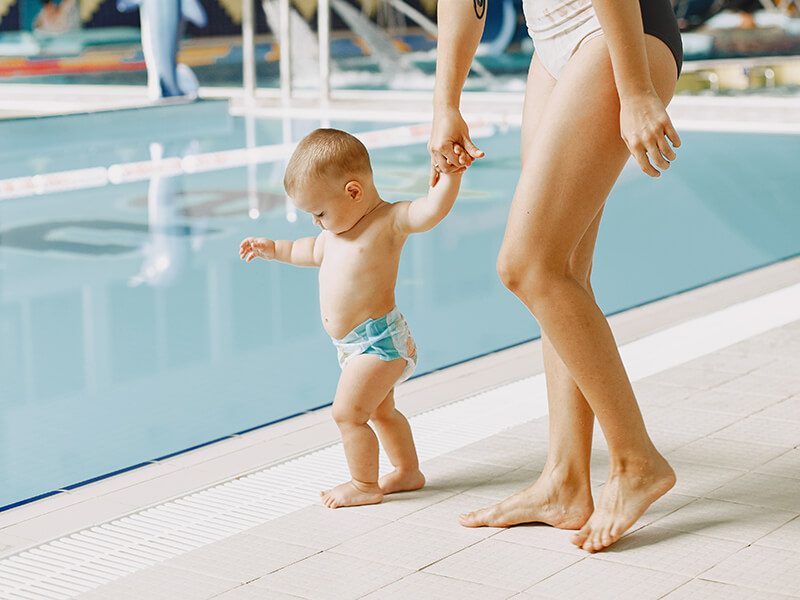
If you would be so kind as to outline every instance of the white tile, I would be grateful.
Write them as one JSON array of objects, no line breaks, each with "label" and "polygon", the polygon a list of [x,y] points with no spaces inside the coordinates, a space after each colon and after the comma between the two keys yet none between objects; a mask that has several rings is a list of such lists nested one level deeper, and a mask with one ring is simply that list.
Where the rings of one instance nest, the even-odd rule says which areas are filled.
[{"label": "white tile", "polygon": [[492,587],[472,582],[445,577],[423,572],[417,572],[376,591],[363,598],[372,600],[443,599],[474,600],[502,600],[507,598],[510,593],[506,590]]},{"label": "white tile", "polygon": [[670,385],[698,389],[708,389],[720,385],[741,375],[741,372],[729,372],[717,370],[703,369],[696,369],[686,365],[681,365],[660,372],[647,378],[645,381],[652,381],[664,385]]},{"label": "white tile", "polygon": [[493,479],[505,473],[515,470],[515,467],[507,467],[478,463],[454,458],[452,454],[448,457],[442,456],[424,462],[421,467],[427,481],[425,490],[443,490],[462,491],[480,484],[488,480]]},{"label": "white tile", "polygon": [[0,532],[8,527],[39,516],[76,504],[81,500],[66,492],[59,492],[48,497],[0,512]]},{"label": "white tile", "polygon": [[560,529],[543,524],[534,523],[510,527],[493,536],[495,540],[518,544],[572,555],[581,558],[586,558],[586,552],[572,544],[570,540],[577,531]]},{"label": "white tile", "polygon": [[796,387],[800,382],[794,382],[781,378],[768,377],[754,373],[741,376],[712,389],[721,392],[731,392],[758,395],[772,396],[778,398],[784,398],[796,393]]},{"label": "white tile", "polygon": [[428,567],[425,571],[449,577],[475,582],[512,591],[521,591],[581,559],[573,555],[505,542],[489,538]]},{"label": "white tile", "polygon": [[411,492],[407,492],[385,496],[382,503],[375,505],[371,505],[335,510],[347,510],[357,514],[366,515],[393,521],[440,502],[449,497],[453,496],[456,492],[452,490],[430,488],[426,485],[423,489]]},{"label": "white tile", "polygon": [[467,528],[459,524],[458,518],[460,514],[476,510],[485,506],[490,502],[486,498],[462,493],[448,498],[438,503],[413,513],[399,520],[398,523],[408,523],[436,529],[466,533],[473,536],[476,540],[483,539],[504,530],[497,528],[486,527],[474,528]]},{"label": "white tile", "polygon": [[750,473],[725,485],[706,495],[711,498],[751,504],[790,511],[800,514],[800,480],[754,473]]},{"label": "white tile", "polygon": [[787,600],[787,596],[768,593],[742,587],[699,579],[693,579],[664,597],[664,600]]},{"label": "white tile", "polygon": [[3,533],[28,539],[38,542],[43,542],[58,537],[125,515],[132,511],[132,507],[124,505],[101,498],[95,498],[71,505],[22,522],[3,529]]},{"label": "white tile", "polygon": [[744,546],[744,544],[660,528],[654,525],[650,525],[625,536],[612,546],[594,555],[596,559],[616,562],[683,575],[689,577],[698,575],[724,558],[731,555]]},{"label": "white tile", "polygon": [[213,597],[213,600],[297,600],[301,597],[279,592],[271,591],[263,587],[259,587],[252,585],[242,585],[242,586]]},{"label": "white tile", "polygon": [[709,499],[699,499],[658,520],[657,526],[660,527],[745,543],[752,543],[795,517],[796,513],[776,509],[766,510],[762,507]]},{"label": "white tile", "polygon": [[800,445],[800,426],[795,422],[764,418],[757,415],[747,417],[713,434],[712,437],[740,441],[760,443],[789,448]]},{"label": "white tile", "polygon": [[737,469],[751,470],[783,454],[785,449],[775,446],[708,437],[695,441],[673,451],[667,455],[668,460],[672,460]]},{"label": "white tile", "polygon": [[782,454],[776,458],[758,467],[756,471],[760,473],[793,478],[800,479],[800,449],[792,449]]},{"label": "white tile", "polygon": [[315,505],[307,507],[245,531],[246,534],[276,540],[295,545],[324,550],[387,524],[391,521],[370,515],[365,515],[346,509],[331,510],[325,507]]},{"label": "white tile", "polygon": [[237,534],[221,541],[210,544],[166,561],[163,566],[171,566],[241,583],[246,583],[292,563],[317,553],[316,549],[287,543],[246,534]]},{"label": "white tile", "polygon": [[662,518],[697,499],[695,497],[678,494],[672,490],[654,502],[640,518],[635,522],[629,531],[634,531],[652,523],[657,523]]},{"label": "white tile", "polygon": [[586,559],[572,565],[530,588],[527,592],[546,598],[558,600],[567,598],[578,600],[655,600],[688,580],[680,575],[656,571],[629,565],[615,564],[590,558]]},{"label": "white tile", "polygon": [[732,392],[733,391],[705,390],[695,393],[675,403],[674,407],[678,409],[689,408],[731,413],[746,416],[756,413],[782,400],[773,396],[765,396]]},{"label": "white tile", "polygon": [[744,374],[764,366],[777,360],[773,358],[764,356],[744,356],[727,353],[715,352],[684,363],[683,366],[694,369],[717,371],[739,374]]},{"label": "white tile", "polygon": [[105,585],[81,595],[81,600],[205,600],[240,585],[238,583],[180,569],[156,565]]},{"label": "white tile", "polygon": [[800,553],[760,546],[750,546],[734,554],[703,574],[703,579],[722,582],[763,591],[794,596],[800,595]]},{"label": "white tile", "polygon": [[759,367],[755,373],[763,376],[793,380],[800,380],[800,360],[796,357],[782,357],[777,359]]},{"label": "white tile", "polygon": [[677,479],[676,484],[671,491],[683,495],[698,497],[706,495],[721,486],[744,475],[747,471],[690,463],[671,459],[671,464],[676,473]]},{"label": "white tile", "polygon": [[473,496],[477,496],[496,501],[502,500],[515,493],[529,486],[536,481],[541,471],[522,468],[512,471],[498,477],[487,480],[476,486],[468,489],[466,492]]},{"label": "white tile", "polygon": [[313,600],[354,600],[383,587],[411,573],[411,570],[343,555],[328,551],[317,554],[257,580],[250,585],[275,592],[282,592]]},{"label": "white tile", "polygon": [[502,431],[499,435],[522,438],[524,440],[536,441],[543,443],[548,440],[549,426],[549,416],[543,416]]},{"label": "white tile", "polygon": [[758,414],[759,417],[782,420],[793,421],[800,427],[800,395],[795,395],[767,408]]},{"label": "white tile", "polygon": [[528,440],[517,437],[510,440],[509,436],[494,435],[460,448],[444,455],[461,460],[518,468],[522,467],[531,468],[536,468],[543,464],[547,448],[546,444],[539,440]]},{"label": "white tile", "polygon": [[645,423],[648,429],[671,431],[692,435],[698,437],[705,436],[724,428],[740,420],[741,416],[728,413],[685,408],[678,410],[674,408],[648,407],[643,407],[642,410]]},{"label": "white tile", "polygon": [[757,541],[756,544],[800,553],[800,517],[799,517],[783,525]]},{"label": "white tile", "polygon": [[649,379],[633,381],[632,384],[635,395],[641,406],[660,406],[665,407],[670,406],[696,392],[696,388],[692,388],[677,386],[672,386],[658,383]]},{"label": "white tile", "polygon": [[448,531],[415,525],[404,522],[395,522],[338,545],[332,550],[340,554],[403,567],[408,569],[417,570],[475,543],[475,537],[467,531]]},{"label": "white tile", "polygon": [[661,453],[665,454],[694,441],[701,437],[701,434],[693,433],[688,431],[666,430],[648,427],[648,432],[654,444]]},{"label": "white tile", "polygon": [[15,553],[35,544],[34,540],[20,537],[0,532],[0,557],[6,556]]}]

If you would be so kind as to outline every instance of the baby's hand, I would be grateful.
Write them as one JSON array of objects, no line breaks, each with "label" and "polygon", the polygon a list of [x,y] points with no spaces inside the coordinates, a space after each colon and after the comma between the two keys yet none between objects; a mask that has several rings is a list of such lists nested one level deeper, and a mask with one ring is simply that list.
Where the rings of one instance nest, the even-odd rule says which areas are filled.
[{"label": "baby's hand", "polygon": [[275,255],[275,241],[265,238],[247,238],[240,243],[240,257],[249,263],[254,259],[258,257],[268,260],[274,259]]}]

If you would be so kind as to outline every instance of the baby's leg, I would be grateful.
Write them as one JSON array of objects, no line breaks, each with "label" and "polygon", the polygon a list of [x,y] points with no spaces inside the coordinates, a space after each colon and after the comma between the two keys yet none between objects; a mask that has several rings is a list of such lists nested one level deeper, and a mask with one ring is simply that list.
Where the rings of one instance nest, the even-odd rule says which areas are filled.
[{"label": "baby's leg", "polygon": [[370,417],[376,428],[378,435],[395,470],[379,480],[379,485],[385,494],[396,492],[420,489],[425,484],[425,477],[419,469],[419,463],[410,426],[405,416],[396,409],[394,399],[394,389],[392,389],[381,404],[377,408]]},{"label": "baby's leg", "polygon": [[382,501],[383,492],[378,484],[378,439],[367,423],[370,416],[384,399],[402,374],[406,363],[403,359],[386,362],[373,355],[361,355],[351,358],[347,363],[340,378],[333,406],[333,416],[341,432],[345,453],[352,480],[321,493],[323,503],[330,508],[378,503]]}]

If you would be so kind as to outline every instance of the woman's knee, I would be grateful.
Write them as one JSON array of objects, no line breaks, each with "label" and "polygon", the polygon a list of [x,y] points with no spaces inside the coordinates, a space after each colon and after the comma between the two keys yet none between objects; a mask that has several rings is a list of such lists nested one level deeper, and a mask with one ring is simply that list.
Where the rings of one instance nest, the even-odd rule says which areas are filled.
[{"label": "woman's knee", "polygon": [[538,304],[547,299],[550,295],[553,288],[564,276],[564,270],[555,268],[547,262],[536,257],[523,256],[503,248],[500,253],[497,263],[498,274],[504,286],[528,304]]}]

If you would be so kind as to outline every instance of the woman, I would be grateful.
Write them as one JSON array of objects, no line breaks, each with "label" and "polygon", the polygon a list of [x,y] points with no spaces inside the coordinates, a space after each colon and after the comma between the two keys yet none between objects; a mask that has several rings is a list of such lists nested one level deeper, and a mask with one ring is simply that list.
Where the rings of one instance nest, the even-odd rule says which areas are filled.
[{"label": "woman", "polygon": [[[673,95],[683,54],[679,30],[668,0],[523,0],[525,16],[535,50],[528,76],[522,124],[521,155],[522,171],[513,200],[497,267],[502,281],[527,306],[541,326],[550,420],[550,447],[545,468],[535,483],[496,505],[460,516],[464,526],[503,526],[540,521],[563,529],[579,529],[571,541],[591,553],[616,542],[652,503],[675,485],[675,473],[650,440],[608,323],[594,300],[590,279],[595,242],[606,198],[631,154],[645,173],[656,178],[675,158],[680,141],[664,108]],[[487,0],[439,0],[439,34],[433,124],[429,148],[432,159],[431,181],[441,173],[465,168],[484,154],[473,144],[459,110],[460,93],[481,36]],[[591,495],[589,470],[593,423],[596,415],[609,445],[610,471],[596,506]]]}]

